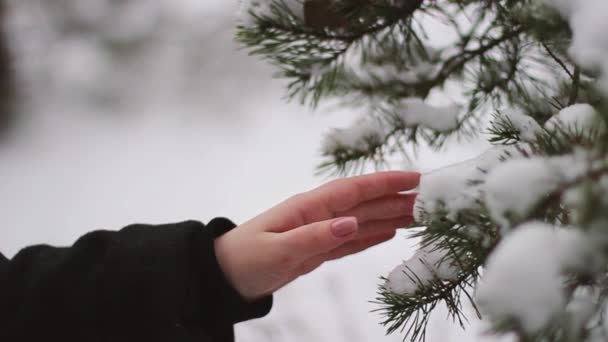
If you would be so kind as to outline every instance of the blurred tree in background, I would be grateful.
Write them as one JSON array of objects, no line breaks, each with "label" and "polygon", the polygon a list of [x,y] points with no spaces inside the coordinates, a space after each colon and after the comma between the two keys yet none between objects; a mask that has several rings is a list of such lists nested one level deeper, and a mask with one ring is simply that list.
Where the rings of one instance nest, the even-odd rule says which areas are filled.
[{"label": "blurred tree in background", "polygon": [[156,1],[138,0],[6,0],[2,2],[6,11],[3,24],[13,60],[20,105],[18,120],[32,106],[39,108],[51,105],[74,107],[81,104],[81,115],[95,115],[99,109],[109,115],[146,115],[146,109],[181,102],[183,108],[203,107],[197,100],[217,108],[198,114],[204,116],[220,113],[228,118],[240,112],[234,108],[245,104],[230,99],[234,94],[230,89],[231,82],[264,88],[269,84],[257,82],[265,75],[260,69],[239,63],[243,55],[236,52],[236,45],[232,39],[234,29],[232,15],[236,3],[224,5],[221,1],[163,0]]},{"label": "blurred tree in background", "polygon": [[8,129],[14,118],[14,97],[15,93],[14,74],[12,59],[10,57],[6,34],[4,29],[6,12],[6,5],[4,2],[0,2],[0,138],[4,131]]}]

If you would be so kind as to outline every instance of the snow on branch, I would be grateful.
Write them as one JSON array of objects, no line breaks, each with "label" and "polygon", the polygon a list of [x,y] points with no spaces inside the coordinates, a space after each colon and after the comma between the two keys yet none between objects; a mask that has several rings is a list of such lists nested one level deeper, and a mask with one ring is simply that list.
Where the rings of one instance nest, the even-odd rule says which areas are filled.
[{"label": "snow on branch", "polygon": [[460,107],[457,105],[442,106],[442,107],[429,105],[419,98],[405,98],[398,101],[394,106],[393,110],[400,125],[407,127],[420,127],[429,129],[438,132],[446,133],[454,130],[458,128]]},{"label": "snow on branch", "polygon": [[386,130],[385,126],[379,118],[365,116],[354,122],[349,128],[334,128],[326,135],[322,143],[322,150],[324,154],[332,155],[341,150],[350,150],[364,153],[373,151],[377,146],[382,144],[385,139],[386,134]]},{"label": "snow on branch", "polygon": [[574,104],[563,109],[545,123],[544,127],[548,130],[552,131],[557,130],[570,130],[582,132],[596,130],[601,123],[599,115],[593,107],[588,104]]},{"label": "snow on branch", "polygon": [[599,72],[602,76],[601,80],[604,90],[608,92],[608,55],[608,38],[606,34],[608,31],[608,21],[605,19],[608,12],[608,1],[602,0],[580,0],[576,1],[568,0],[543,0],[548,4],[555,7],[569,22],[573,33],[573,39],[569,51],[570,55],[582,66],[590,70]]},{"label": "snow on branch", "polygon": [[426,103],[421,98],[406,98],[399,101],[379,104],[376,109],[376,115],[366,115],[354,122],[351,126],[344,128],[335,128],[329,131],[325,136],[322,143],[322,154],[330,159],[321,165],[321,169],[332,169],[345,170],[350,163],[355,164],[362,161],[382,161],[384,149],[388,149],[391,139],[400,135],[410,135],[410,139],[415,140],[418,134],[423,134],[434,137],[433,134],[444,133],[449,133],[457,129],[459,122],[460,107],[456,105],[446,106],[433,106]]},{"label": "snow on branch", "polygon": [[387,279],[386,288],[397,294],[404,295],[414,295],[419,289],[429,285],[434,281],[453,281],[457,280],[458,274],[458,267],[449,258],[441,247],[434,243],[429,243],[421,246],[411,258],[405,261],[391,271]]},{"label": "snow on branch", "polygon": [[514,229],[513,233],[504,238],[489,258],[485,273],[477,290],[476,296],[482,310],[497,320],[505,320],[527,334],[537,333],[543,329],[565,309],[567,298],[563,286],[567,272],[587,273],[598,266],[598,259],[596,251],[589,247],[596,245],[577,229],[558,228],[541,222],[530,222]]},{"label": "snow on branch", "polygon": [[562,186],[578,179],[587,173],[591,172],[591,157],[582,151],[578,151],[570,155],[549,158],[543,157],[521,158],[510,160],[500,164],[486,176],[484,190],[484,202],[493,219],[503,227],[508,228],[514,223],[526,219],[537,207],[541,203]]},{"label": "snow on branch", "polygon": [[424,174],[421,178],[414,214],[417,222],[424,223],[430,221],[435,213],[441,213],[454,220],[461,210],[479,208],[481,195],[486,174],[504,159],[516,156],[521,156],[521,152],[517,147],[509,146],[497,146],[487,151],[476,158]]},{"label": "snow on branch", "polygon": [[522,141],[527,142],[531,142],[535,141],[536,137],[542,130],[541,126],[537,123],[535,119],[525,114],[519,109],[514,109],[506,111],[499,114],[500,118],[507,121],[513,128],[517,133]]}]

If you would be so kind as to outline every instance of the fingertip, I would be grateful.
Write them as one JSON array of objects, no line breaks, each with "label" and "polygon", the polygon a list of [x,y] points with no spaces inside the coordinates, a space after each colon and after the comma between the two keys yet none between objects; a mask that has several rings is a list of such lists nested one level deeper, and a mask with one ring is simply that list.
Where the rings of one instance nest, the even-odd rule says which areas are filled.
[{"label": "fingertip", "polygon": [[409,179],[412,185],[412,189],[413,188],[417,187],[420,183],[420,182],[422,175],[421,173],[414,171],[402,171]]},{"label": "fingertip", "polygon": [[412,172],[414,173],[416,178],[417,178],[417,182],[419,183],[421,179],[422,175],[420,172]]},{"label": "fingertip", "polygon": [[391,172],[394,177],[395,184],[390,188],[397,188],[398,192],[410,190],[414,189],[419,186],[421,178],[421,173],[414,171],[393,171]]},{"label": "fingertip", "polygon": [[396,236],[397,229],[393,230],[379,235],[375,238],[380,239],[391,239]]}]

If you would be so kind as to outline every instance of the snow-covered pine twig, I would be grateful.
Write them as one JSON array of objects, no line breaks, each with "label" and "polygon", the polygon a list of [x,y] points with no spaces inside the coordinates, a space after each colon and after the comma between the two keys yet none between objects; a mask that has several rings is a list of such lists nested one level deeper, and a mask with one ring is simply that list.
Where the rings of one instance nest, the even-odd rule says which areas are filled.
[{"label": "snow-covered pine twig", "polygon": [[568,20],[573,33],[572,40],[569,51],[574,60],[584,67],[589,69],[598,71],[601,75],[600,80],[601,84],[605,91],[608,91],[608,59],[606,59],[608,52],[608,44],[606,41],[605,32],[608,32],[608,23],[605,19],[605,16],[608,11],[608,2],[601,0],[582,0],[574,2],[567,0],[542,0],[547,4],[557,9],[563,17]]},{"label": "snow-covered pine twig", "polygon": [[[382,2],[370,2],[368,8],[364,11],[351,3],[344,1],[336,2],[331,8],[333,15],[344,20],[345,24],[320,27],[310,22],[311,13],[307,13],[310,7],[305,5],[308,0],[247,0],[241,10],[242,19],[238,27],[237,40],[252,50],[252,54],[260,55],[281,69],[278,76],[289,79],[288,95],[291,99],[297,97],[304,103],[309,103],[314,106],[323,98],[337,94],[343,94],[345,90],[344,58],[348,51],[356,50],[356,46],[362,46],[364,39],[378,35],[390,40],[394,35],[381,33],[410,20],[410,15],[422,5],[423,0],[415,0],[400,4],[393,4]],[[410,24],[399,27],[407,28]],[[359,16],[355,19],[354,12]]]},{"label": "snow-covered pine twig", "polygon": [[489,132],[493,137],[489,140],[493,143],[500,143],[506,145],[522,141],[525,142],[533,142],[536,140],[536,136],[541,132],[542,128],[533,118],[525,114],[520,109],[516,109],[497,113],[494,117],[494,120],[490,126]]},{"label": "snow-covered pine twig", "polygon": [[450,258],[440,245],[432,242],[427,242],[422,244],[413,256],[391,271],[387,279],[386,288],[394,293],[402,295],[413,295],[433,282],[454,281],[458,279],[458,274],[459,268],[455,261]]},{"label": "snow-covered pine twig", "polygon": [[367,162],[371,162],[377,167],[385,163],[385,158],[395,146],[405,140],[432,139],[439,133],[448,134],[458,128],[460,108],[455,105],[441,107],[429,105],[419,98],[407,98],[395,103],[382,103],[375,106],[376,115],[367,115],[354,122],[349,128],[334,128],[325,135],[322,145],[322,154],[328,159],[319,166],[319,171],[327,173],[347,174],[358,169]]},{"label": "snow-covered pine twig", "polygon": [[[468,286],[475,283],[479,277],[479,271],[502,236],[510,236],[511,229],[517,231],[519,227],[513,228],[513,224],[535,216],[534,205],[545,202],[547,198],[562,199],[570,189],[575,188],[587,180],[605,177],[608,181],[608,169],[605,164],[594,162],[593,156],[582,151],[565,156],[545,158],[527,156],[529,152],[513,146],[491,150],[472,160],[428,174],[423,176],[417,201],[416,219],[428,227],[415,235],[423,240],[423,245],[414,256],[395,268],[381,288],[383,313],[391,323],[398,323],[410,331],[418,331],[426,321],[408,320],[424,313],[428,306],[442,302],[448,305],[448,312],[462,322],[465,318],[463,312],[449,306],[457,301],[449,295],[456,289],[471,291]],[[551,220],[544,211],[542,218],[554,222],[560,222],[562,213],[557,211]],[[467,295],[471,304],[476,308],[476,300]],[[572,257],[571,263],[581,262],[579,258]],[[520,318],[532,325],[529,317]],[[395,312],[408,314],[402,317]],[[392,324],[388,329],[396,329]],[[485,296],[483,300],[492,296]]]},{"label": "snow-covered pine twig", "polygon": [[[507,331],[516,331],[522,339],[537,334],[550,326],[551,322],[558,322],[560,313],[564,315],[569,296],[563,287],[568,274],[592,274],[601,269],[601,258],[594,252],[596,243],[580,230],[572,227],[557,227],[541,222],[529,222],[517,228],[501,242],[489,257],[487,267],[476,294],[481,308],[495,320],[501,322],[501,328]],[[568,329],[568,335],[582,337],[581,330],[585,329],[586,320],[562,329]]]},{"label": "snow-covered pine twig", "polygon": [[459,222],[446,219],[429,222],[427,227],[411,236],[421,240],[420,248],[414,255],[393,270],[380,287],[376,301],[381,307],[377,310],[384,318],[382,324],[388,327],[389,332],[399,329],[404,333],[404,340],[423,341],[426,335],[426,326],[434,308],[440,305],[446,306],[450,318],[464,328],[468,320],[463,308],[465,304],[477,311],[477,317],[481,318],[473,297],[474,286],[480,275],[479,271],[485,259],[498,240],[498,227],[488,220],[488,216],[472,210],[461,211]]}]

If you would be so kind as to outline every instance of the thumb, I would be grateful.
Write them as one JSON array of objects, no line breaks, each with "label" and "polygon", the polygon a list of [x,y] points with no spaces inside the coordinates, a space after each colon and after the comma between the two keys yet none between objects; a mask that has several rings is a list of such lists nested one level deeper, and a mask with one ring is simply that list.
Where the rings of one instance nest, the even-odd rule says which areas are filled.
[{"label": "thumb", "polygon": [[283,241],[282,245],[289,249],[290,254],[294,255],[296,259],[304,260],[317,255],[328,252],[336,248],[353,239],[358,229],[358,222],[356,217],[341,217],[334,219],[316,222],[311,224],[305,225],[281,234]]}]

